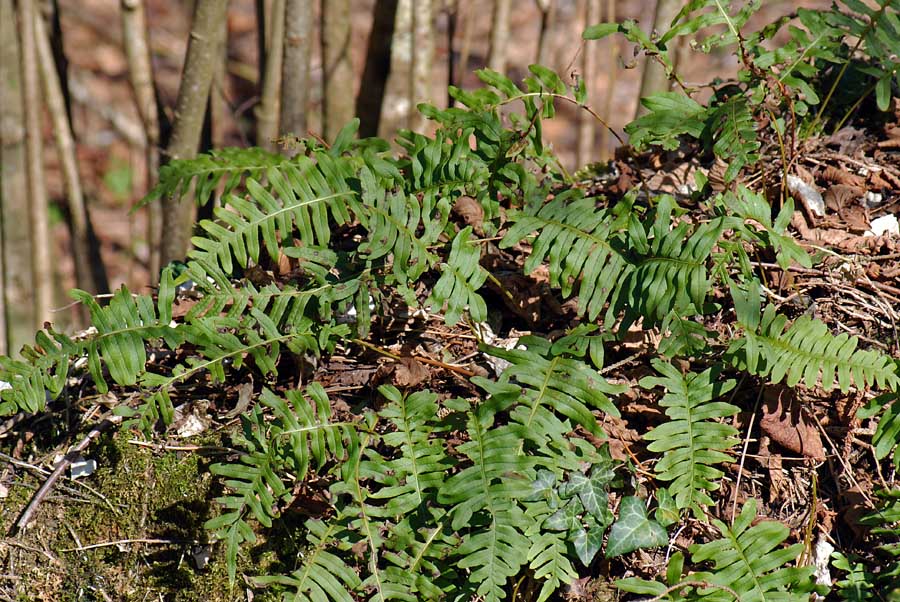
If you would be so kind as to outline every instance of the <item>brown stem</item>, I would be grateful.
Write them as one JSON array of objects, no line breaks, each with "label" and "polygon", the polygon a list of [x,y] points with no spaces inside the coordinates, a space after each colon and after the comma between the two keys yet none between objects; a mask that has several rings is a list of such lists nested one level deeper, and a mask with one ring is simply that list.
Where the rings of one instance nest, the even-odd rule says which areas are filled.
[{"label": "brown stem", "polygon": [[74,141],[69,121],[62,89],[54,63],[51,46],[43,19],[36,15],[35,22],[35,43],[46,105],[51,121],[67,197],[71,223],[72,247],[75,261],[76,281],[78,287],[93,294],[102,294],[108,292],[106,276],[101,259],[95,270],[91,250],[89,215],[85,203],[78,168]]},{"label": "brown stem", "polygon": [[280,110],[280,134],[291,134],[301,137],[306,135],[307,125],[306,113],[309,96],[310,57],[312,49],[312,27],[313,9],[311,0],[285,0],[285,22],[282,70],[282,84]]},{"label": "brown stem", "polygon": [[[123,42],[128,65],[128,73],[138,112],[143,123],[147,144],[145,151],[146,188],[150,188],[155,184],[159,167],[160,127],[155,93],[145,5],[143,0],[121,0]],[[150,284],[155,284],[160,270],[160,250],[162,227],[162,207],[158,202],[147,206],[147,234],[149,253]]]},{"label": "brown stem", "polygon": [[285,15],[285,0],[272,0],[270,7],[270,17],[267,22],[271,25],[266,32],[269,37],[267,53],[260,94],[260,102],[255,111],[257,122],[257,145],[272,152],[275,148],[275,140],[278,136],[279,128],[278,124],[284,43]]},{"label": "brown stem", "polygon": [[353,71],[350,59],[351,33],[350,12],[350,0],[328,0],[322,3],[321,12],[321,38],[323,69],[323,137],[331,142],[342,127],[352,119],[354,110],[353,97]]},{"label": "brown stem", "polygon": [[[226,16],[228,0],[197,0],[191,30],[184,70],[176,104],[172,135],[166,153],[166,160],[191,158],[196,155],[204,119],[205,111],[219,50],[218,33]],[[193,205],[186,199],[169,197],[163,199],[163,229],[164,235],[161,252],[161,263],[165,265],[174,260],[182,260],[188,251],[190,235],[193,223]]]},{"label": "brown stem", "polygon": [[32,245],[32,255],[31,268],[34,291],[33,303],[36,326],[51,319],[53,267],[52,267],[46,190],[45,190],[42,158],[41,107],[38,76],[37,55],[35,40],[35,24],[36,12],[33,0],[18,0],[19,35],[21,47],[20,60],[25,120],[29,216],[29,229]]}]

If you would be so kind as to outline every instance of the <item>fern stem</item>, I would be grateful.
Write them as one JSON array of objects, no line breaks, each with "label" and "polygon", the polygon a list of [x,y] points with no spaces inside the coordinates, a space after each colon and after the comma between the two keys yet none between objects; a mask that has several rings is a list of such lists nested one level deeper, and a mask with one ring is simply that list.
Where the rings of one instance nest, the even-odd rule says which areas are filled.
[{"label": "fern stem", "polygon": [[348,339],[354,343],[367,348],[379,354],[401,363],[405,359],[411,359],[429,365],[455,372],[467,377],[471,377],[477,375],[473,371],[457,366],[429,358],[417,355],[411,355],[406,358],[395,354],[381,347],[358,338]]}]

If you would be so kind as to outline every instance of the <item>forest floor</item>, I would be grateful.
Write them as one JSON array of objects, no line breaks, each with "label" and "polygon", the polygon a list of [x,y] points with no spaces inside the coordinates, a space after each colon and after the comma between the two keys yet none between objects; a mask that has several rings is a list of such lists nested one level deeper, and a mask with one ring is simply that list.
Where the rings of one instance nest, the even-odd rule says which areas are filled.
[{"label": "forest floor", "polygon": [[[229,446],[241,412],[242,389],[253,381],[239,379],[224,387],[193,387],[176,395],[178,414],[167,438],[149,443],[129,432],[104,432],[83,454],[97,469],[85,478],[63,477],[38,508],[27,531],[0,539],[0,600],[102,600],[240,601],[267,598],[244,582],[229,590],[220,546],[210,545],[202,524],[215,512],[211,501],[222,489],[207,470],[213,461],[232,452]],[[794,315],[812,312],[835,331],[856,335],[865,346],[900,358],[900,236],[871,233],[879,218],[900,214],[900,114],[878,121],[866,119],[849,124],[833,136],[809,141],[799,161],[805,182],[823,191],[826,217],[813,217],[799,199],[790,232],[809,250],[823,255],[815,267],[781,271],[771,258],[758,258],[768,278],[769,296]],[[736,419],[748,436],[718,498],[714,513],[725,517],[750,496],[766,502],[760,514],[791,527],[791,542],[804,541],[810,526],[838,534],[841,550],[864,550],[866,537],[856,520],[871,507],[875,489],[897,487],[900,476],[881,472],[870,444],[872,426],[855,415],[871,394],[863,389],[847,395],[811,387],[799,395],[787,388],[768,387],[755,412],[745,411]],[[314,367],[314,372],[283,371],[278,384],[286,389],[311,378],[325,385],[339,413],[369,402],[380,383],[411,389],[423,383],[442,395],[479,395],[467,376],[492,369],[481,357],[468,327],[449,328],[433,316],[413,325],[387,308],[374,326],[372,342],[384,353],[356,350],[351,357],[332,357]],[[135,393],[121,388],[102,397],[86,385],[58,403],[54,413],[0,423],[0,531],[8,534],[52,469],[55,459],[88,434],[110,407]],[[125,210],[143,184],[134,150],[102,126],[90,105],[76,107],[85,141],[80,155],[87,188],[97,200],[92,211],[112,281],[146,291],[142,214],[129,218]],[[489,265],[513,299],[497,290],[486,294],[494,332],[508,342],[527,333],[549,335],[573,324],[573,308],[551,291],[545,272],[521,276],[522,253],[514,249],[494,254]],[[687,204],[685,192],[698,170],[715,179],[717,167],[701,160],[695,148],[685,146],[677,152],[639,155],[620,153],[609,173],[584,172],[580,186],[613,200],[644,179],[653,191],[672,194]],[[604,417],[613,457],[641,465],[646,449],[641,435],[661,421],[663,409],[637,387],[619,403],[621,418]],[[69,52],[76,72],[81,71],[94,103],[126,108],[119,88],[101,83],[123,77],[123,59],[101,43],[96,53]],[[293,506],[285,510],[286,520],[239,559],[238,573],[289,570],[283,559],[298,551],[290,526],[305,517]],[[157,40],[172,51],[161,74],[163,98],[173,98],[182,36],[180,9],[159,0],[150,3],[161,23]],[[644,339],[619,343],[608,355],[606,378],[631,385],[650,373],[643,350],[655,346]],[[254,62],[252,2],[233,1],[234,70]],[[66,40],[76,48],[98,43],[100,24],[111,17],[93,0],[78,18],[84,27]],[[642,551],[625,562],[603,568],[612,577],[649,574],[660,566],[660,555]],[[615,114],[631,116],[637,81],[630,74],[620,78]],[[606,580],[598,579],[570,599],[602,601],[618,599]],[[564,115],[547,134],[570,146],[571,123]],[[879,191],[881,202],[867,210],[852,202],[863,191]],[[61,235],[59,271],[68,287],[72,266]],[[680,532],[676,546],[687,546],[698,533],[696,525]],[[238,121],[228,142],[242,144]],[[710,323],[707,327],[727,333],[728,324]],[[62,1],[64,16],[72,14],[72,2]],[[461,223],[470,220],[463,208],[456,215]],[[316,503],[313,498],[297,500],[297,507]]]}]

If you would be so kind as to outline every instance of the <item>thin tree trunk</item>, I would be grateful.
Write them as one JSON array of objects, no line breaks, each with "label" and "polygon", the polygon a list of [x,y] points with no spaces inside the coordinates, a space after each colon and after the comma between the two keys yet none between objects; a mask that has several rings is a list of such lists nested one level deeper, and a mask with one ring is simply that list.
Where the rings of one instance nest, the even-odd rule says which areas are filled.
[{"label": "thin tree trunk", "polygon": [[541,12],[541,19],[538,37],[537,48],[535,62],[540,65],[549,66],[548,46],[548,35],[553,28],[555,19],[556,3],[554,0],[537,0],[538,7]]},{"label": "thin tree trunk", "polygon": [[292,134],[302,138],[307,132],[307,121],[306,114],[309,97],[309,86],[310,60],[312,48],[312,25],[313,11],[312,0],[285,0],[285,28],[282,70],[282,84],[280,114],[280,132],[284,134]]},{"label": "thin tree trunk", "polygon": [[[594,146],[595,124],[593,117],[584,110],[579,110],[576,115],[576,166],[582,167],[594,157]],[[583,46],[581,56],[580,74],[585,80],[588,92],[592,89],[595,77],[597,73],[596,64],[596,45],[590,43]],[[583,18],[583,29],[599,22],[600,10],[600,0],[581,0],[579,10]],[[590,94],[588,94],[587,104],[590,104]]]},{"label": "thin tree trunk", "polygon": [[412,53],[411,78],[409,104],[408,129],[415,131],[422,131],[425,126],[426,118],[416,109],[419,103],[430,99],[431,70],[434,51],[433,0],[416,0],[413,4],[413,46]]},{"label": "thin tree trunk", "polygon": [[[143,124],[147,141],[145,156],[146,184],[148,189],[155,185],[159,167],[160,129],[155,91],[144,0],[121,0],[122,22],[124,47],[129,67],[128,72],[138,112]],[[160,270],[160,250],[162,227],[162,206],[158,203],[151,203],[147,209],[147,235],[149,251],[149,268],[151,284],[155,284]]]},{"label": "thin tree trunk", "polygon": [[[206,107],[219,50],[218,33],[226,16],[227,0],[197,0],[183,73],[176,104],[172,135],[166,153],[166,160],[195,157],[200,139]],[[174,260],[182,260],[188,251],[195,207],[187,199],[167,198],[163,200],[163,236],[161,263],[165,265]]]},{"label": "thin tree trunk", "polygon": [[[607,58],[605,71],[608,79],[606,85],[601,116],[606,124],[611,124],[611,118],[612,104],[616,86],[618,42],[617,36],[608,36],[603,43],[607,46],[608,51],[604,53]],[[600,161],[604,162],[610,160],[610,131],[604,126],[600,132]],[[616,0],[606,0],[606,9],[605,22],[616,22]]]},{"label": "thin tree trunk", "polygon": [[[663,66],[651,57],[645,57],[640,91],[638,98],[645,98],[655,93],[668,91],[671,83],[666,74]],[[653,31],[666,31],[681,9],[683,4],[682,0],[658,0],[654,15]],[[638,102],[635,117],[639,117],[647,113],[648,109]]]},{"label": "thin tree trunk", "polygon": [[457,80],[462,84],[467,74],[470,55],[471,51],[474,26],[473,21],[475,11],[475,7],[470,3],[464,12],[463,29],[463,38],[461,46]]},{"label": "thin tree trunk", "polygon": [[38,60],[46,104],[51,120],[65,188],[67,196],[71,225],[72,248],[75,261],[76,282],[78,287],[93,294],[100,294],[108,292],[108,285],[104,268],[102,264],[95,266],[91,251],[90,228],[90,221],[82,189],[75,151],[75,145],[71,130],[63,92],[53,60],[52,50],[43,19],[39,15],[35,20],[35,40]]},{"label": "thin tree trunk", "polygon": [[219,47],[216,53],[218,57],[211,86],[209,106],[210,116],[210,149],[223,148],[227,143],[226,134],[231,112],[226,95],[226,88],[228,73],[227,41],[228,37],[228,26],[227,21],[223,21],[218,32],[217,42]]},{"label": "thin tree trunk", "polygon": [[454,100],[449,91],[450,86],[454,86],[456,81],[455,76],[455,64],[456,60],[455,53],[455,39],[457,27],[458,11],[459,0],[449,0],[446,5],[447,25],[447,52],[448,56],[447,79],[447,85],[448,89],[447,98],[447,106],[452,108]]},{"label": "thin tree trunk", "polygon": [[350,0],[326,0],[322,2],[321,13],[322,24],[321,31],[323,70],[323,137],[327,140],[332,140],[344,125],[353,118],[353,72],[350,57],[351,36],[350,7]]},{"label": "thin tree trunk", "polygon": [[33,337],[35,323],[31,298],[33,288],[31,276],[31,246],[28,228],[22,226],[28,223],[28,203],[22,201],[28,197],[23,103],[19,45],[13,0],[0,0],[0,105],[3,109],[0,118],[0,291],[3,331],[0,335],[0,353],[9,354],[16,352]]},{"label": "thin tree trunk", "polygon": [[36,12],[33,0],[18,0],[19,37],[21,46],[20,59],[25,123],[29,216],[29,232],[32,244],[31,263],[34,317],[38,326],[51,319],[51,311],[53,291],[53,275],[49,231],[47,199],[44,183],[40,107],[39,75],[35,42],[35,26]]},{"label": "thin tree trunk", "polygon": [[507,61],[507,49],[509,34],[511,6],[511,0],[494,0],[490,39],[490,47],[488,57],[488,67],[493,70],[501,73],[505,73]]},{"label": "thin tree trunk", "polygon": [[257,122],[257,145],[269,151],[275,150],[275,140],[278,136],[279,128],[278,124],[284,41],[285,0],[272,0],[270,6],[270,18],[266,20],[270,26],[267,31],[268,39],[264,73],[262,75],[261,84],[260,102],[255,111]]},{"label": "thin tree trunk", "polygon": [[[409,128],[409,117],[411,109],[413,55],[415,51],[413,26],[414,0],[399,0],[396,7],[391,49],[389,76],[386,83],[379,127],[379,135],[384,138],[391,138],[399,128]],[[364,93],[365,89],[361,88],[360,94]]]},{"label": "thin tree trunk", "polygon": [[398,4],[398,0],[376,0],[373,11],[373,24],[369,39],[366,60],[361,80],[360,91],[356,100],[356,113],[360,119],[360,137],[372,137],[378,135],[379,127],[386,87],[391,71],[391,57],[395,22]]}]

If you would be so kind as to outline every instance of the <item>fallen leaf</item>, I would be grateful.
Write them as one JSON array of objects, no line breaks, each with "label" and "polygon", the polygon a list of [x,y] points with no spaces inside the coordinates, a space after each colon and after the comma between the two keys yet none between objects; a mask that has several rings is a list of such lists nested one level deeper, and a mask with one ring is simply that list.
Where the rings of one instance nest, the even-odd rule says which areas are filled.
[{"label": "fallen leaf", "polygon": [[818,460],[825,460],[825,452],[819,432],[815,425],[810,423],[795,397],[792,390],[782,386],[770,386],[765,389],[763,398],[762,417],[760,423],[761,428],[774,442],[795,453]]}]

